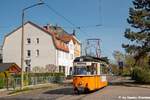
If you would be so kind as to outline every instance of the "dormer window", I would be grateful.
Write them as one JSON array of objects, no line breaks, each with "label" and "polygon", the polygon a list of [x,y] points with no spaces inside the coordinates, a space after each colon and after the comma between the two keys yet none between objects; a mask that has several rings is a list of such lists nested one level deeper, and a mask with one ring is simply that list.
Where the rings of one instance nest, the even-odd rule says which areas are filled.
[{"label": "dormer window", "polygon": [[27,38],[27,44],[30,44],[31,43],[31,39],[29,38]]}]

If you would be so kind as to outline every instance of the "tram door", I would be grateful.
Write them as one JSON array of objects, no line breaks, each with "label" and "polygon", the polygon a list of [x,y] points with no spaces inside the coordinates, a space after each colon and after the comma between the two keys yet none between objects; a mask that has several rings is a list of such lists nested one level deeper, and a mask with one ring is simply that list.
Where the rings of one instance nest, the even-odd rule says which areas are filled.
[{"label": "tram door", "polygon": [[95,85],[94,83],[96,89],[97,87],[98,89],[98,81],[97,68],[97,63],[92,63],[91,69],[92,75],[96,76],[94,78],[95,83],[94,81]]},{"label": "tram door", "polygon": [[96,77],[95,81],[96,85],[95,83],[97,89],[98,88],[99,88],[101,84],[101,78],[100,73],[101,75],[100,70],[101,72],[100,63],[95,63],[95,68],[97,73],[96,74],[95,79]]}]

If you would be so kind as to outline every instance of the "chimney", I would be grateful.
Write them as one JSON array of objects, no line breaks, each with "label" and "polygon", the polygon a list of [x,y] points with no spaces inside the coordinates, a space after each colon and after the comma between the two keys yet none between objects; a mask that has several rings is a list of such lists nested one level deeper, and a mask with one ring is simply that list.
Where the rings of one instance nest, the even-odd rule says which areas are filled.
[{"label": "chimney", "polygon": [[50,31],[50,24],[46,24],[48,25],[44,26],[44,29],[47,29],[45,30]]},{"label": "chimney", "polygon": [[50,24],[47,24],[47,30],[50,31]]},{"label": "chimney", "polygon": [[58,30],[58,24],[57,24],[53,26],[56,31]]},{"label": "chimney", "polygon": [[76,36],[75,32],[76,32],[74,29],[72,34],[75,36]]}]

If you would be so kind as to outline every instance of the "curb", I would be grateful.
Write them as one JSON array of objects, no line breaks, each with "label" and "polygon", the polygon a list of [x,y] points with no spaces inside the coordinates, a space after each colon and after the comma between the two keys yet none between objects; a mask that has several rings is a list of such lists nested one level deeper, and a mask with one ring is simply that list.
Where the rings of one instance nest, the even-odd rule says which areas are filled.
[{"label": "curb", "polygon": [[124,83],[123,85],[131,87],[135,87],[146,88],[150,89],[150,85],[145,85],[133,84],[128,84]]}]

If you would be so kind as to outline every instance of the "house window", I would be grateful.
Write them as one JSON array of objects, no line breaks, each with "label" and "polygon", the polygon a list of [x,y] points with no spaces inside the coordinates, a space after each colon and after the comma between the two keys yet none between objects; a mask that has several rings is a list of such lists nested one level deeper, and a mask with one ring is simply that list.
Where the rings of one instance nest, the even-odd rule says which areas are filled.
[{"label": "house window", "polygon": [[30,44],[31,43],[31,39],[29,38],[27,38],[27,44]]},{"label": "house window", "polygon": [[70,44],[70,48],[73,49],[73,44]]},{"label": "house window", "polygon": [[31,50],[27,50],[27,57],[30,57],[31,55]]},{"label": "house window", "polygon": [[60,59],[61,55],[61,52],[59,50],[58,52],[58,56]]},{"label": "house window", "polygon": [[65,66],[59,66],[59,72],[61,73],[65,73]]},{"label": "house window", "polygon": [[69,73],[71,76],[73,74],[73,70],[71,66],[70,68]]},{"label": "house window", "polygon": [[63,66],[63,73],[65,73],[65,66]]},{"label": "house window", "polygon": [[63,52],[60,52],[60,57],[63,57]]},{"label": "house window", "polygon": [[73,59],[73,54],[70,54],[71,59]]},{"label": "house window", "polygon": [[37,48],[36,52],[36,56],[39,56],[39,50]]},{"label": "house window", "polygon": [[61,66],[59,66],[59,72],[61,72]]},{"label": "house window", "polygon": [[38,45],[39,43],[39,38],[36,38],[36,41]]},{"label": "house window", "polygon": [[65,53],[65,58],[68,59],[68,53]]}]

